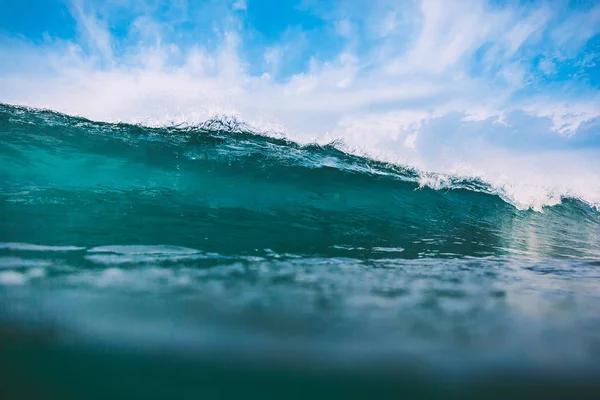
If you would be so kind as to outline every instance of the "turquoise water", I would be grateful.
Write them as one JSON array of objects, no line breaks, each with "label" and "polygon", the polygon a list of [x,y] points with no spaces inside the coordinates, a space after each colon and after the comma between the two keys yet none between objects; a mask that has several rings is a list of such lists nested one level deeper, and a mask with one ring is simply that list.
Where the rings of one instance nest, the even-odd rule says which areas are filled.
[{"label": "turquoise water", "polygon": [[50,112],[0,104],[0,361],[4,366],[0,381],[8,398],[87,397],[261,397],[352,396],[473,397],[535,395],[588,395],[597,390],[600,367],[600,212],[577,199],[564,198],[561,204],[538,211],[516,209],[498,190],[482,181],[428,174],[437,190],[423,185],[423,172],[347,154],[336,146],[300,145],[283,139],[257,135],[235,120],[214,120],[195,127],[148,128],[134,125],[98,123]]}]

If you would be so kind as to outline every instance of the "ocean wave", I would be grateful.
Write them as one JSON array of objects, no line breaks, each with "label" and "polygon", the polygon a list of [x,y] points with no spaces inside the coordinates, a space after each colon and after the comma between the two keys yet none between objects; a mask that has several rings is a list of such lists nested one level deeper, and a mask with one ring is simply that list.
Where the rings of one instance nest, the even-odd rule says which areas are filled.
[{"label": "ocean wave", "polygon": [[[222,145],[229,154],[222,157],[233,159],[238,155],[260,156],[274,159],[285,167],[292,165],[308,168],[334,168],[344,171],[368,175],[385,176],[404,181],[418,183],[420,188],[427,187],[436,190],[456,190],[465,189],[498,196],[504,201],[521,210],[531,209],[537,211],[560,204],[566,199],[574,199],[600,210],[600,203],[594,198],[587,198],[568,190],[560,190],[548,186],[514,182],[491,182],[481,177],[455,175],[442,172],[423,171],[411,166],[398,164],[385,159],[374,157],[358,149],[349,149],[340,138],[322,144],[311,142],[302,144],[286,139],[284,134],[279,132],[262,132],[233,117],[224,115],[193,125],[186,124],[149,126],[121,123],[94,122],[84,118],[70,116],[50,110],[0,104],[0,122],[4,121],[5,134],[11,130],[11,126],[33,125],[42,128],[63,128],[61,135],[65,139],[84,131],[90,135],[99,135],[126,142],[156,142],[175,145]],[[183,155],[193,161],[206,157],[206,149],[193,148]],[[54,138],[39,136],[35,139],[43,142]]]},{"label": "ocean wave", "polygon": [[[518,251],[545,256],[590,256],[598,247],[599,216],[591,201],[571,193],[506,183],[494,186],[480,178],[419,171],[415,168],[349,153],[342,142],[300,144],[279,136],[259,135],[237,119],[215,119],[200,125],[154,128],[135,125],[102,123],[42,110],[0,105],[0,132],[3,143],[0,153],[2,192],[0,198],[7,212],[1,226],[0,249],[40,251],[77,251],[72,243],[91,248],[100,244],[126,245],[164,243],[164,234],[172,235],[175,248],[149,248],[164,257],[197,258],[203,254],[186,254],[193,249],[227,255],[268,256],[267,248],[281,254],[371,257],[382,258],[391,253],[380,249],[404,249],[392,253],[401,258],[484,256]],[[87,258],[103,263],[156,257],[144,247],[96,248]],[[42,247],[21,245],[17,242],[42,243]],[[137,248],[142,254],[131,253]]]}]

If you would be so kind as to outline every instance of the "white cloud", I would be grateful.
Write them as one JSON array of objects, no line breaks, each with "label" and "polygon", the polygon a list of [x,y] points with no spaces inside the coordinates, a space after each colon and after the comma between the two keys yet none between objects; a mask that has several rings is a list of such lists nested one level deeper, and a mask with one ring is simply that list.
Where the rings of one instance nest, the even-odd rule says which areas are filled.
[{"label": "white cloud", "polygon": [[548,58],[544,58],[538,65],[539,70],[543,72],[546,75],[553,75],[556,71],[556,66],[554,62],[550,59]]},{"label": "white cloud", "polygon": [[493,12],[486,12],[481,1],[465,1],[450,5],[440,0],[422,0],[421,5],[421,31],[408,52],[393,59],[387,64],[386,70],[391,74],[404,74],[416,72],[425,72],[437,74],[444,72],[453,67],[467,55],[481,46],[498,25],[499,16]]},{"label": "white cloud", "polygon": [[278,73],[282,56],[282,49],[279,47],[271,47],[266,49],[264,53],[264,59],[267,64],[271,67],[270,75],[275,75]]},{"label": "white cloud", "polygon": [[96,50],[102,57],[105,62],[112,62],[113,58],[112,44],[111,37],[104,23],[96,18],[93,14],[85,12],[82,1],[77,0],[72,3],[73,14],[78,23],[78,28],[87,39],[90,46]]},{"label": "white cloud", "polygon": [[548,22],[551,16],[549,11],[545,8],[541,8],[531,13],[531,14],[521,21],[517,22],[515,26],[511,29],[506,36],[506,56],[511,57],[529,40],[536,35],[538,40],[540,39],[539,35],[543,30],[544,27]]},{"label": "white cloud", "polygon": [[352,24],[349,20],[345,19],[341,20],[334,21],[334,25],[336,33],[340,36],[345,37],[349,37],[351,36],[353,32],[353,28]]},{"label": "white cloud", "polygon": [[235,1],[232,7],[233,10],[236,11],[246,11],[247,9],[247,4],[246,0],[238,0],[236,1]]},{"label": "white cloud", "polygon": [[386,13],[385,17],[383,19],[378,26],[378,33],[380,37],[385,37],[395,31],[398,25],[398,13],[394,10]]},{"label": "white cloud", "polygon": [[551,33],[552,41],[559,47],[561,52],[567,55],[571,55],[575,52],[580,51],[582,46],[592,37],[598,34],[600,23],[600,3],[589,10],[574,12],[567,18],[555,29]]}]

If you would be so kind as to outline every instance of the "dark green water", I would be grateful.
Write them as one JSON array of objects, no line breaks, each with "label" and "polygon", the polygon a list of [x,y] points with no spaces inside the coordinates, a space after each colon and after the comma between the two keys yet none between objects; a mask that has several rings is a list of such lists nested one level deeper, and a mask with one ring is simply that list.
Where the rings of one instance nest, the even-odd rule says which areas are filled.
[{"label": "dark green water", "polygon": [[517,210],[483,182],[440,176],[442,191],[419,186],[419,172],[346,154],[333,146],[301,146],[286,140],[255,135],[233,120],[213,121],[194,128],[157,128],[97,123],[50,112],[0,105],[0,385],[2,398],[179,398],[386,397],[433,398],[532,397],[591,397],[600,387],[600,212],[573,198],[539,212]]}]

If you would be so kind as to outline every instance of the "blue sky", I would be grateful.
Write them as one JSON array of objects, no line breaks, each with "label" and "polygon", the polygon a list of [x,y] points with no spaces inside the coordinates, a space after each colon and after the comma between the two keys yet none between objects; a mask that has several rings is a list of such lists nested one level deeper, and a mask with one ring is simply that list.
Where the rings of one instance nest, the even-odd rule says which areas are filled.
[{"label": "blue sky", "polygon": [[331,0],[327,1],[209,0],[25,0],[4,2],[0,22],[0,102],[50,108],[99,120],[138,122],[147,124],[196,123],[216,115],[233,114],[261,130],[279,131],[298,141],[343,139],[349,149],[431,170],[476,175],[500,182],[520,180],[552,186],[559,176],[566,181],[585,174],[587,180],[560,190],[576,191],[594,184],[600,196],[600,112],[600,1],[436,0]]}]

